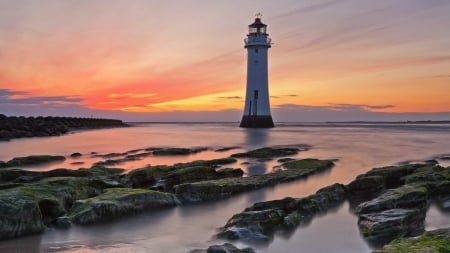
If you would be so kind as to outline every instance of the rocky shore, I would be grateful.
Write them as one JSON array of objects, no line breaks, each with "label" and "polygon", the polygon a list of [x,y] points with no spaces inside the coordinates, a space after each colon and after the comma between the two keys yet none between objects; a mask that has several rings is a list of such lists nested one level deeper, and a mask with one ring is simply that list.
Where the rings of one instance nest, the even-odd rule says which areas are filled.
[{"label": "rocky shore", "polygon": [[[280,164],[285,169],[262,175],[244,177],[244,173],[240,168],[225,167],[238,161],[232,157],[210,160],[202,160],[171,165],[149,166],[124,173],[123,169],[95,165],[89,168],[82,168],[77,170],[57,169],[43,172],[22,170],[15,168],[6,168],[12,165],[28,165],[50,160],[53,156],[15,158],[2,164],[4,169],[0,169],[0,222],[1,226],[0,239],[6,239],[44,232],[47,227],[68,228],[72,223],[81,224],[89,224],[111,220],[119,217],[144,211],[168,208],[192,202],[212,200],[229,196],[242,192],[306,177],[314,173],[319,173],[332,167],[333,163],[327,160],[307,159],[298,160],[288,159]],[[174,155],[188,154],[199,152],[197,148],[193,149],[165,149],[155,148],[142,150],[159,155],[170,153]],[[266,157],[284,157],[288,155],[297,154],[299,150],[291,147],[287,153],[285,148],[273,148],[265,151]]]},{"label": "rocky shore", "polygon": [[[172,156],[189,155],[214,148],[145,148],[122,153],[90,154],[107,160],[89,167],[72,170],[62,168],[48,171],[30,171],[15,168],[66,159],[59,156],[37,156],[17,157],[0,164],[0,239],[14,238],[43,232],[49,228],[67,229],[73,224],[92,224],[111,220],[140,212],[170,208],[190,203],[216,200],[249,191],[307,177],[313,174],[325,172],[333,167],[334,161],[308,158],[302,159],[293,158],[305,147],[267,147],[236,154],[219,159],[201,160],[171,165],[150,165],[130,171],[106,166],[118,164],[124,159],[138,159],[149,156]],[[357,224],[361,234],[377,253],[398,252],[447,252],[449,243],[449,229],[424,232],[426,212],[432,201],[444,210],[450,210],[450,167],[441,167],[434,159],[421,163],[407,164],[372,169],[356,178],[346,185],[336,183],[325,187],[307,197],[287,197],[282,199],[256,203],[231,217],[218,231],[215,237],[227,241],[238,241],[248,244],[269,244],[277,233],[290,233],[302,224],[307,224],[318,215],[325,213],[347,201],[357,217]],[[277,161],[276,170],[260,175],[248,175],[241,169],[235,167],[240,161]],[[190,251],[195,252],[257,252],[250,248],[239,248],[229,243]],[[70,157],[83,157],[82,153],[73,153]]]},{"label": "rocky shore", "polygon": [[[316,214],[325,212],[346,200],[350,202],[358,218],[358,224],[361,234],[372,247],[376,248],[385,247],[374,252],[447,252],[450,247],[449,240],[449,229],[440,230],[424,233],[424,226],[427,209],[431,201],[435,201],[443,208],[450,206],[450,167],[445,168],[438,165],[433,161],[427,161],[426,163],[376,168],[358,177],[348,185],[335,184],[321,189],[315,194],[304,198],[296,198],[288,197],[284,199],[257,203],[232,217],[219,231],[216,237],[228,240],[237,240],[247,243],[270,243],[276,231],[288,231],[312,219]],[[420,235],[420,237],[412,239],[403,239]]]},{"label": "rocky shore", "polygon": [[60,117],[25,117],[7,116],[0,114],[0,141],[7,141],[16,138],[33,137],[56,136],[68,133],[70,131],[86,129],[91,129],[113,127],[124,127],[129,126],[120,120],[110,119],[86,118]]}]

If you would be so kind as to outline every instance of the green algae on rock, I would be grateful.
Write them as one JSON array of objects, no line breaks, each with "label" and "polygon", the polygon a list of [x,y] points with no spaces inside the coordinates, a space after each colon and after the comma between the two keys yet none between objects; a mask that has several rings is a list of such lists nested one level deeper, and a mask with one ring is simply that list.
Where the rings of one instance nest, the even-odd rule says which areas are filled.
[{"label": "green algae on rock", "polygon": [[382,249],[376,250],[372,253],[426,253],[446,253],[450,252],[450,227],[445,229],[440,229],[426,232],[418,237],[413,238],[409,238],[397,239],[393,241],[389,244],[384,246]]},{"label": "green algae on rock", "polygon": [[153,153],[154,156],[169,156],[182,155],[186,155],[193,154],[208,150],[208,148],[207,148],[201,147],[203,148],[166,148],[154,150]]},{"label": "green algae on rock", "polygon": [[251,248],[246,248],[240,249],[230,243],[224,243],[226,244],[218,245],[213,245],[209,247],[206,249],[197,249],[189,251],[189,253],[257,253]]},{"label": "green algae on rock", "polygon": [[180,204],[176,197],[172,194],[149,190],[141,189],[119,188],[112,188],[110,189],[106,189],[105,192],[95,197],[76,201],[67,215],[72,222],[80,224],[86,224],[109,220],[132,213],[140,212],[144,210],[157,209],[174,206]]},{"label": "green algae on rock", "polygon": [[26,235],[43,232],[46,225],[52,225],[59,216],[65,213],[76,199],[84,199],[100,194],[102,185],[99,179],[94,180],[85,178],[56,177],[44,179],[38,182],[0,191],[0,224],[2,224],[0,231],[0,239],[6,239]]},{"label": "green algae on rock", "polygon": [[297,198],[287,198],[283,199],[257,203],[246,209],[241,213],[234,215],[221,230],[217,236],[229,240],[238,240],[255,243],[268,242],[273,238],[273,234],[278,230],[287,230],[295,228],[299,224],[308,222],[317,214],[325,212],[329,209],[342,203],[345,199],[346,194],[344,185],[339,184],[335,184],[321,189],[314,194],[308,197],[296,199]]},{"label": "green algae on rock", "polygon": [[381,245],[381,246],[389,242],[394,238],[414,236],[418,235],[424,231],[425,212],[417,209],[389,209],[382,212],[363,214],[359,217],[358,223],[361,233],[368,242],[371,245],[376,247]]},{"label": "green algae on rock", "polygon": [[[186,168],[199,167],[207,167],[213,169],[215,169],[222,165],[225,165],[234,163],[238,160],[231,158],[221,158],[223,159],[203,160],[199,160],[191,162],[185,163],[178,163],[170,166],[166,165],[148,166],[144,168],[138,169],[131,171],[125,175],[122,180],[127,185],[138,188],[147,188],[155,185],[158,180],[170,173],[174,173],[178,170],[190,171]],[[197,175],[200,177],[202,175]]]},{"label": "green algae on rock", "polygon": [[266,148],[262,148],[250,151],[244,153],[240,153],[232,154],[231,157],[240,158],[257,158],[261,159],[279,157],[297,155],[300,150],[297,148],[280,148],[264,147]]},{"label": "green algae on rock", "polygon": [[44,155],[30,155],[32,156],[20,157],[16,157],[12,159],[7,162],[4,162],[0,163],[0,168],[5,168],[14,167],[25,166],[38,165],[53,162],[64,161],[66,157],[62,156]]},{"label": "green algae on rock", "polygon": [[288,169],[266,174],[247,177],[228,178],[181,184],[174,187],[176,193],[182,200],[189,201],[198,201],[213,200],[220,198],[228,197],[235,194],[247,191],[258,189],[267,186],[290,181],[306,177],[313,174],[322,172],[331,168],[334,164],[330,160],[307,159],[301,159],[303,160],[290,161],[282,165],[290,164],[286,168]]}]

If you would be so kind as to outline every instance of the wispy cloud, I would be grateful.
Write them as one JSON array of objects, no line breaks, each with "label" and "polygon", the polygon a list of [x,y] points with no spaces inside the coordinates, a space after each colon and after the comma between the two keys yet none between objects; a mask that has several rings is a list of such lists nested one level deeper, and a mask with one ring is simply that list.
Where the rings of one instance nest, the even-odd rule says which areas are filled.
[{"label": "wispy cloud", "polygon": [[31,105],[35,106],[42,105],[65,105],[72,104],[70,105],[79,104],[82,102],[82,98],[75,96],[32,96],[29,92],[18,91],[7,89],[0,89],[0,104],[24,106]]},{"label": "wispy cloud", "polygon": [[320,10],[342,2],[343,1],[337,0],[331,0],[333,1],[321,2],[323,3],[318,3],[303,7],[292,10],[281,14],[274,17],[272,18],[280,18],[298,15],[300,14],[307,13]]},{"label": "wispy cloud", "polygon": [[224,99],[243,99],[243,97],[239,96],[226,96],[224,97],[219,97],[217,98]]}]

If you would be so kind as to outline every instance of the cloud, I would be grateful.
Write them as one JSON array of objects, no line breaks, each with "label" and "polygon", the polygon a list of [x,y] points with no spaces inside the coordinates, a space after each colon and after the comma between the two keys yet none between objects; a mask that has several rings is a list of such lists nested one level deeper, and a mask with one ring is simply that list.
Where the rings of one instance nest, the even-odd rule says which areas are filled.
[{"label": "cloud", "polygon": [[274,98],[277,99],[275,98],[290,97],[297,97],[297,95],[295,94],[289,94],[285,95],[280,95],[274,96],[270,96],[270,98]]},{"label": "cloud", "polygon": [[219,97],[217,98],[224,99],[243,99],[243,97],[239,96],[226,96],[224,97]]},{"label": "cloud", "polygon": [[336,121],[334,122],[353,121],[408,121],[431,120],[450,120],[450,112],[406,112],[398,113],[374,111],[370,110],[372,108],[376,108],[391,107],[391,105],[364,105],[342,104],[337,104],[326,106],[317,106],[293,104],[282,104],[272,109],[272,113],[273,117],[276,122],[327,122]]},{"label": "cloud", "polygon": [[275,18],[281,18],[298,15],[300,14],[307,13],[320,10],[339,3],[340,2],[342,2],[338,0],[334,0],[325,2],[322,3],[318,3],[304,7],[299,8],[292,10],[288,12],[283,13],[274,17]]},{"label": "cloud", "polygon": [[433,75],[435,76],[431,76],[434,78],[450,78],[450,75]]},{"label": "cloud", "polygon": [[79,104],[82,102],[82,98],[75,96],[31,96],[29,92],[18,91],[7,89],[0,89],[0,104],[5,105],[28,106],[51,105],[59,106],[57,105]]},{"label": "cloud", "polygon": [[330,107],[321,107],[323,108],[327,108],[335,110],[368,110],[368,109],[376,110],[392,108],[396,107],[393,105],[377,105],[357,104],[332,104],[334,103],[330,104]]}]

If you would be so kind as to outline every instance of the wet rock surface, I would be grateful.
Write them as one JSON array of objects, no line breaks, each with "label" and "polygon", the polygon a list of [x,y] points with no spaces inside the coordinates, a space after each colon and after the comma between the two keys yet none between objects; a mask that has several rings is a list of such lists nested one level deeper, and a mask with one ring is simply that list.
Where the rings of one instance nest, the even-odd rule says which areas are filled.
[{"label": "wet rock surface", "polygon": [[140,212],[144,210],[158,209],[166,207],[171,207],[180,204],[175,195],[156,191],[141,189],[119,188],[112,188],[110,189],[106,189],[103,193],[92,198],[85,199],[76,201],[67,215],[72,222],[80,224],[86,224],[109,220],[129,214]]},{"label": "wet rock surface", "polygon": [[37,165],[53,162],[63,161],[66,159],[64,156],[42,155],[31,155],[33,156],[20,157],[16,157],[6,162],[1,162],[0,164],[0,168],[18,167],[22,166],[26,166]]},{"label": "wet rock surface", "polygon": [[372,253],[402,253],[406,252],[411,253],[443,253],[450,252],[450,227],[445,229],[440,229],[426,232],[420,236],[413,238],[408,238],[398,239],[393,241],[389,244],[383,247],[382,249],[376,250]]},{"label": "wet rock surface", "polygon": [[315,215],[325,212],[331,208],[337,206],[345,200],[346,193],[344,185],[336,184],[321,189],[316,193],[308,197],[302,198],[287,198],[279,200],[270,201],[257,203],[246,209],[241,213],[234,215],[220,231],[217,235],[217,237],[230,240],[239,240],[250,243],[269,243],[273,238],[273,234],[278,230],[289,230],[294,228],[303,223],[310,221]]},{"label": "wet rock surface", "polygon": [[240,249],[235,246],[234,245],[229,243],[224,243],[226,244],[218,245],[213,245],[209,247],[206,249],[197,249],[189,251],[189,253],[257,253],[251,248],[246,248]]},{"label": "wet rock surface", "polygon": [[348,197],[355,207],[355,211],[358,215],[358,225],[362,234],[369,244],[375,247],[379,247],[384,245],[395,239],[399,238],[415,236],[423,233],[426,213],[430,201],[435,201],[442,206],[445,206],[446,201],[450,196],[450,168],[446,168],[442,167],[437,164],[428,162],[421,164],[409,164],[398,166],[393,166],[373,169],[365,174],[359,176],[347,186]]},{"label": "wet rock surface", "polygon": [[203,181],[194,183],[181,184],[175,187],[174,188],[177,195],[184,201],[200,201],[213,200],[226,197],[243,192],[261,188],[267,186],[295,180],[306,177],[310,175],[328,170],[333,166],[333,162],[327,160],[307,159],[285,162],[283,165],[287,169],[271,173],[246,177],[228,178],[216,180]]}]

